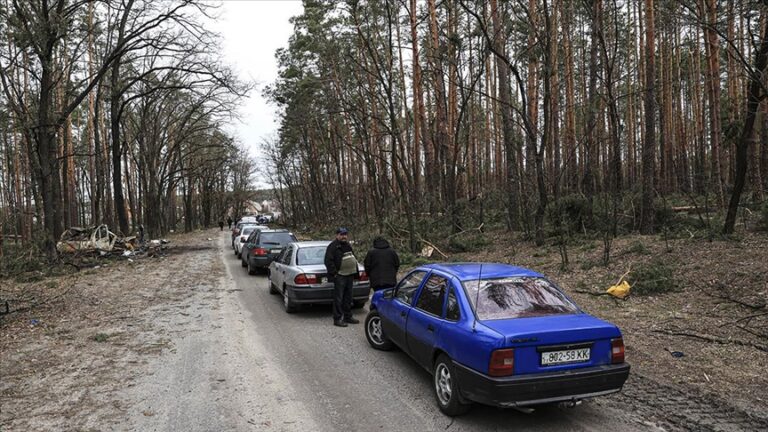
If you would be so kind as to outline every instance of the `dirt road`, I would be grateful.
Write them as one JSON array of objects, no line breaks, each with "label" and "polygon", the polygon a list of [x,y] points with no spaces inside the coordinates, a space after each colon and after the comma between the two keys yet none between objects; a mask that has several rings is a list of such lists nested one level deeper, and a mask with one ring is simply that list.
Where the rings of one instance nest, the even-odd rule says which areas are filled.
[{"label": "dirt road", "polygon": [[[177,240],[177,250],[164,259],[83,273],[71,282],[75,296],[59,308],[31,313],[1,327],[0,431],[55,430],[232,431],[386,431],[439,430],[468,431],[507,430],[564,431],[763,430],[768,424],[712,401],[687,397],[685,393],[642,376],[633,376],[621,394],[584,403],[575,409],[543,408],[530,414],[475,405],[467,415],[453,419],[444,416],[436,409],[429,375],[402,352],[379,352],[368,347],[361,324],[340,328],[332,326],[329,306],[310,307],[296,314],[285,314],[280,296],[269,295],[266,276],[248,276],[232,253],[228,233],[208,231]],[[354,312],[362,321],[366,309]]]}]

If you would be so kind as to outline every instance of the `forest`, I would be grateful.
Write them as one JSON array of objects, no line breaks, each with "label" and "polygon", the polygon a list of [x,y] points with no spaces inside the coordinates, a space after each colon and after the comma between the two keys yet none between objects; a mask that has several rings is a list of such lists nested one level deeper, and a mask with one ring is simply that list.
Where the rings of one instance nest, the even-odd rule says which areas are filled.
[{"label": "forest", "polygon": [[227,134],[225,126],[236,114],[236,107],[252,86],[241,82],[218,55],[219,38],[204,25],[215,12],[214,4],[189,0],[4,0],[0,5],[0,192],[0,240],[37,248],[52,259],[56,256],[55,243],[67,227],[107,224],[115,231],[130,236],[141,224],[153,238],[174,230],[210,226],[223,216],[229,198],[245,196],[251,168],[242,146]]},{"label": "forest", "polygon": [[[538,243],[592,232],[607,238],[630,232],[662,233],[681,210],[708,235],[729,235],[751,220],[768,220],[765,197],[768,175],[768,113],[765,73],[768,51],[767,5],[757,0],[346,0],[303,0],[304,13],[293,18],[294,32],[287,46],[276,53],[280,76],[262,91],[279,113],[280,132],[262,142],[265,172],[289,226],[368,225],[404,233],[413,252],[427,239],[494,227],[520,233]],[[67,227],[105,224],[127,236],[143,225],[151,236],[212,225],[232,206],[249,198],[254,163],[226,127],[254,85],[241,81],[219,57],[220,37],[204,25],[215,14],[217,4],[195,0],[3,0],[0,7],[0,228],[4,242],[32,246],[55,259],[55,243]]]},{"label": "forest", "polygon": [[365,223],[407,234],[413,252],[427,235],[448,236],[474,229],[494,226],[521,233],[538,243],[584,231],[611,237],[627,232],[660,233],[681,210],[712,235],[731,235],[744,218],[765,215],[765,192],[768,179],[768,125],[765,72],[768,49],[768,9],[763,1],[737,0],[428,0],[332,1],[304,0],[305,13],[293,19],[295,30],[288,47],[277,52],[281,76],[266,92],[281,111],[280,134],[264,146],[274,170],[274,190],[292,224]]}]

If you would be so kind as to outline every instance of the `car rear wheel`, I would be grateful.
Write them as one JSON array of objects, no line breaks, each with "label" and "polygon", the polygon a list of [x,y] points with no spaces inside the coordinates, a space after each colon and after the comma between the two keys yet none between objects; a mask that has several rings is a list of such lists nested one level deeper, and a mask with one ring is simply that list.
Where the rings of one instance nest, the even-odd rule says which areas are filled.
[{"label": "car rear wheel", "polygon": [[241,256],[241,267],[247,267],[248,265],[246,261],[247,260],[247,256],[245,259]]},{"label": "car rear wheel", "polygon": [[394,346],[384,333],[381,323],[381,318],[377,310],[372,310],[367,316],[365,322],[365,332],[366,338],[371,346],[375,349],[386,351],[391,350]]},{"label": "car rear wheel", "polygon": [[248,274],[251,275],[255,275],[257,272],[257,268],[253,267],[251,264],[250,260],[247,261]]},{"label": "car rear wheel", "polygon": [[448,356],[441,354],[435,363],[433,373],[433,377],[436,400],[441,411],[448,416],[456,416],[461,415],[467,412],[471,406],[470,404],[462,403],[460,399],[458,384],[456,380],[452,363]]},{"label": "car rear wheel", "polygon": [[284,306],[286,313],[290,314],[296,312],[297,308],[297,306],[289,297],[287,292],[287,288],[283,288],[283,294]]}]

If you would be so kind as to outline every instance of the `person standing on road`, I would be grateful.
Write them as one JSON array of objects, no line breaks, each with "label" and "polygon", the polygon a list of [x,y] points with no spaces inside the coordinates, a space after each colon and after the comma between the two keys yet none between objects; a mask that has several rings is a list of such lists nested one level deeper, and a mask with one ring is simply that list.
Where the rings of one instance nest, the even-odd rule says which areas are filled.
[{"label": "person standing on road", "polygon": [[354,276],[358,271],[358,263],[355,257],[351,246],[348,240],[348,230],[342,227],[337,229],[336,234],[336,239],[329,244],[326,250],[324,261],[327,271],[329,280],[333,280],[334,285],[333,314],[334,326],[347,327],[347,323],[356,324],[360,321],[354,318],[351,311],[352,303],[352,291]]},{"label": "person standing on road", "polygon": [[230,229],[231,231],[233,221],[230,215],[229,217],[228,215],[227,219],[228,229]]},{"label": "person standing on road", "polygon": [[224,223],[223,220],[219,220],[220,231],[224,231],[223,230]]},{"label": "person standing on road", "polygon": [[399,269],[400,262],[398,254],[382,236],[379,236],[374,239],[372,248],[368,251],[364,260],[364,264],[365,270],[369,277],[371,287],[374,291],[394,287],[397,282],[397,273]]}]

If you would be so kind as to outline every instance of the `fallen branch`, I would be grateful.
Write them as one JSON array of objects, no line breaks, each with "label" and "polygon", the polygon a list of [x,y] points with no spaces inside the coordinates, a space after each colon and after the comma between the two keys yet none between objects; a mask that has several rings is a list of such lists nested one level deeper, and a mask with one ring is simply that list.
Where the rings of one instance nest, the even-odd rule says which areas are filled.
[{"label": "fallen branch", "polygon": [[631,271],[632,270],[631,265],[630,265],[629,269],[624,273],[614,285],[619,285],[624,279]]},{"label": "fallen branch", "polygon": [[768,339],[768,335],[757,332],[746,327],[745,326],[737,325],[736,327],[746,332],[763,339]]},{"label": "fallen branch", "polygon": [[482,232],[483,226],[484,226],[484,222],[478,226],[478,227],[466,230],[463,230],[459,232],[452,234],[450,234],[447,238],[449,239],[455,236],[456,236],[469,232],[473,232],[475,231]]},{"label": "fallen branch", "polygon": [[733,324],[735,324],[739,323],[743,321],[748,321],[752,319],[757,317],[764,316],[768,315],[768,312],[764,312],[764,313],[755,314],[743,317],[735,321]]},{"label": "fallen branch", "polygon": [[606,296],[610,295],[609,293],[605,292],[597,292],[585,290],[582,290],[576,289],[575,292],[579,293],[586,294],[594,296]]},{"label": "fallen branch", "polygon": [[423,242],[424,243],[433,248],[437,252],[444,258],[448,258],[448,256],[444,253],[436,246],[430,242],[424,239],[420,236],[419,237],[419,241]]},{"label": "fallen branch", "polygon": [[62,292],[52,297],[43,299],[37,302],[35,297],[31,297],[30,299],[22,300],[20,301],[30,303],[32,304],[14,309],[8,310],[7,301],[6,302],[6,312],[3,314],[10,314],[28,311],[33,309],[56,301],[70,292],[74,283],[73,283]]},{"label": "fallen branch", "polygon": [[732,344],[754,348],[764,352],[768,352],[768,347],[765,346],[739,340],[733,340],[712,336],[680,331],[660,330],[652,330],[652,332],[673,336],[682,336],[701,340],[712,343],[716,343],[725,345]]},{"label": "fallen branch", "polygon": [[[436,251],[444,258],[448,259],[448,256],[444,253],[436,246],[432,243],[426,240],[418,233],[416,233],[417,240],[431,247]],[[398,231],[406,233],[410,235],[410,231],[405,229],[397,229],[388,222],[388,224],[392,230],[396,232]],[[482,228],[482,225],[479,227],[478,228]]]}]

